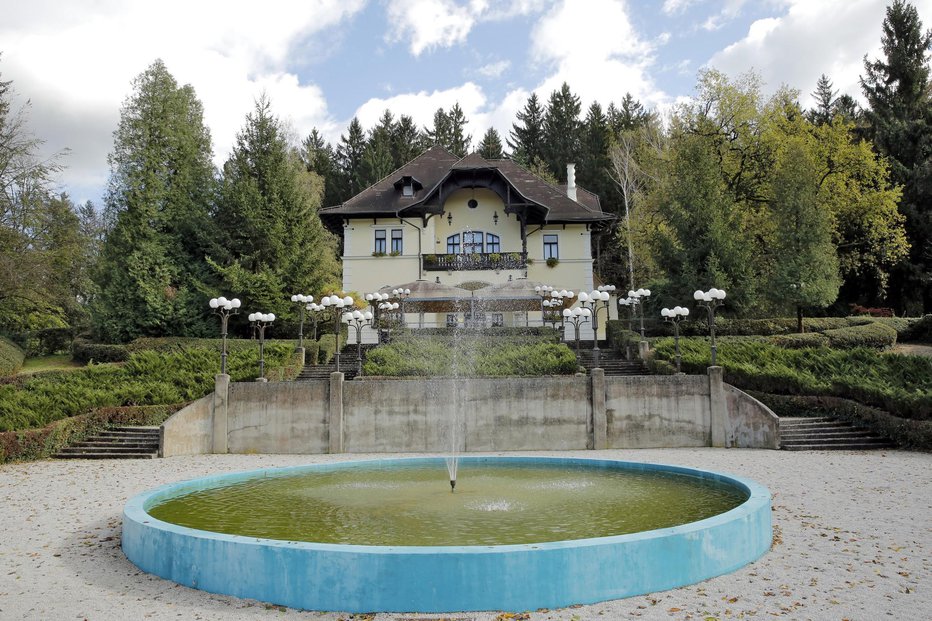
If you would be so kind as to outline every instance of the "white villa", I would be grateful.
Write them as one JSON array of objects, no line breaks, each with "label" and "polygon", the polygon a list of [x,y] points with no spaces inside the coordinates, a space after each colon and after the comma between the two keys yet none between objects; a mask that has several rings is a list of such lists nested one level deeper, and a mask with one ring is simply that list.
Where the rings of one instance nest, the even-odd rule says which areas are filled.
[{"label": "white villa", "polygon": [[[565,187],[553,186],[511,160],[486,160],[475,154],[460,158],[436,146],[342,204],[320,210],[320,216],[330,229],[343,236],[343,289],[364,295],[373,292],[389,293],[398,288],[412,291],[404,301],[404,322],[410,327],[437,327],[470,325],[539,326],[544,319],[542,297],[534,288],[543,285],[575,292],[594,290],[590,237],[593,229],[606,225],[614,217],[601,211],[599,197],[575,185],[574,165],[568,164],[568,183]],[[608,307],[612,318],[618,316],[614,298]],[[600,316],[600,338],[606,315]],[[591,327],[581,329],[591,339]]]}]

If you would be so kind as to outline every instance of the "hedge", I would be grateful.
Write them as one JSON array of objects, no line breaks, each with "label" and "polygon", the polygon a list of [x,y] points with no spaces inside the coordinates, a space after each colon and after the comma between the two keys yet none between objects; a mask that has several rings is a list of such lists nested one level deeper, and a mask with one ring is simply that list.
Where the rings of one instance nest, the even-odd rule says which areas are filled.
[{"label": "hedge", "polygon": [[[726,337],[718,341],[718,362],[724,369],[724,380],[742,389],[777,394],[844,397],[885,410],[903,418],[922,420],[932,417],[932,358],[882,353],[864,347],[847,350],[824,348],[784,349],[766,340]],[[708,339],[680,338],[683,370],[690,373],[704,373],[711,360]],[[674,358],[674,342],[670,337],[654,341],[654,366],[658,372],[663,372],[667,365],[661,365],[659,361],[671,362]]]},{"label": "hedge", "polygon": [[11,376],[17,373],[22,366],[25,356],[24,352],[15,344],[11,341],[4,337],[0,336],[0,376]]},{"label": "hedge", "polygon": [[82,339],[75,339],[72,345],[72,358],[76,361],[87,364],[92,362],[97,363],[122,362],[128,359],[129,355],[129,351],[125,345],[117,344],[109,344],[95,343]]},{"label": "hedge", "polygon": [[827,338],[830,347],[841,349],[850,349],[858,347],[867,347],[877,349],[881,349],[894,346],[897,338],[897,331],[893,327],[877,322],[873,322],[863,325],[858,325],[845,328],[826,330],[821,334]]},{"label": "hedge", "polygon": [[48,458],[64,447],[83,440],[109,427],[117,425],[159,425],[171,415],[182,408],[184,404],[169,405],[112,407],[95,409],[88,413],[56,421],[42,428],[19,431],[0,432],[0,463]]},{"label": "hedge", "polygon": [[819,396],[790,396],[753,392],[750,394],[765,404],[779,416],[795,417],[808,415],[837,417],[858,426],[870,429],[876,433],[889,439],[902,448],[910,448],[928,451],[932,450],[932,420],[911,420],[895,416],[885,411],[858,403],[849,399]]},{"label": "hedge", "polygon": [[[221,362],[214,343],[204,346],[181,345],[184,340],[166,340],[160,345],[168,351],[156,347],[133,352],[123,365],[91,365],[83,369],[64,371],[52,371],[17,377],[0,384],[0,432],[40,427],[59,419],[85,414],[94,408],[135,405],[159,405],[179,403],[197,399],[211,391]],[[294,362],[293,341],[267,341],[265,354],[267,375],[270,379],[284,379],[296,376],[301,370]],[[234,381],[252,380],[257,376],[258,348],[253,340],[250,346],[234,345],[228,358],[227,370]]]},{"label": "hedge", "polygon": [[928,314],[917,320],[911,323],[901,336],[901,340],[905,341],[932,344],[932,314]]}]

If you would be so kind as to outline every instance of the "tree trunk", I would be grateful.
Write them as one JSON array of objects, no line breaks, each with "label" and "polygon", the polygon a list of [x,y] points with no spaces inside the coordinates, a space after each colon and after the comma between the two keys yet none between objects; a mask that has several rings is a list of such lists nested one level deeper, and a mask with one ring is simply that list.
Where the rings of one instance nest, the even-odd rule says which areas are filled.
[{"label": "tree trunk", "polygon": [[803,310],[801,305],[797,305],[797,330],[800,334],[804,333],[803,316]]}]

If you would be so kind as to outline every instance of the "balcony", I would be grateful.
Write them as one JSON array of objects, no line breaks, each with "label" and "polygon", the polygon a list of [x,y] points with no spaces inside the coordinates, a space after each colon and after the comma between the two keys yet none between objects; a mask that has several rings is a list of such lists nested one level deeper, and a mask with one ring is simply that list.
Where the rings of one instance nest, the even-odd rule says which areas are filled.
[{"label": "balcony", "polygon": [[525,269],[527,264],[526,254],[513,252],[511,253],[479,253],[457,254],[423,254],[424,271],[502,270],[517,269]]}]

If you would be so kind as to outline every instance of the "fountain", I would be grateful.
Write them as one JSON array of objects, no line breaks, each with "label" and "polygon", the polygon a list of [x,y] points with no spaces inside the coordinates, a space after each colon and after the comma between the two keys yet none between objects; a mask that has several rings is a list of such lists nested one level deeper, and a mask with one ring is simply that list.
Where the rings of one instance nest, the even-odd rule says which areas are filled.
[{"label": "fountain", "polygon": [[[124,510],[123,549],[129,559],[143,570],[190,587],[304,609],[358,612],[450,612],[472,610],[516,611],[590,603],[673,588],[730,572],[764,555],[772,542],[769,492],[750,480],[686,468],[616,461],[566,458],[459,456],[461,480],[456,494],[443,493],[444,458],[392,459],[323,464],[224,475],[164,486],[133,498]],[[665,509],[647,523],[627,517],[629,506],[651,504],[686,507],[685,513],[670,515]],[[714,496],[725,501],[720,505],[696,507],[693,499]],[[251,488],[259,503],[247,505],[240,492]],[[676,503],[660,488],[678,488]],[[513,470],[536,471],[536,477],[516,476]],[[190,503],[190,510],[177,515],[176,508]]]}]

